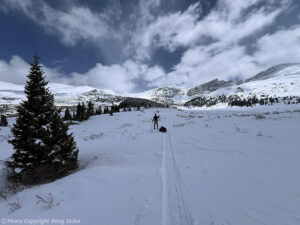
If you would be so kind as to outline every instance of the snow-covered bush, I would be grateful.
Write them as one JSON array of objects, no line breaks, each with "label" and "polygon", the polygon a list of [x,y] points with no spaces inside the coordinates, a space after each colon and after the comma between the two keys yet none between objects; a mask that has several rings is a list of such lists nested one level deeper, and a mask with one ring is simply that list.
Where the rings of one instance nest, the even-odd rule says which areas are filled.
[{"label": "snow-covered bush", "polygon": [[257,134],[257,136],[263,136],[262,131],[260,129]]},{"label": "snow-covered bush", "polygon": [[10,211],[10,213],[14,212],[16,210],[21,208],[21,204],[23,200],[24,199],[18,198],[16,198],[15,201],[12,202],[8,204]]},{"label": "snow-covered bush", "polygon": [[52,194],[50,193],[45,197],[41,197],[40,195],[36,195],[37,200],[37,204],[41,204],[43,209],[51,209],[54,205],[54,198]]},{"label": "snow-covered bush", "polygon": [[254,114],[254,117],[257,119],[265,119],[266,117],[262,114]]}]

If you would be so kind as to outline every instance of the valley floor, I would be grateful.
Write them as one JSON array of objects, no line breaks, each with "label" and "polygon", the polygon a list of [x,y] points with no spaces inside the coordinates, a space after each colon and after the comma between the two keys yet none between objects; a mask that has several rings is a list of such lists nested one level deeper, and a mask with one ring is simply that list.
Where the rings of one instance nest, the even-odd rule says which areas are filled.
[{"label": "valley floor", "polygon": [[[44,224],[65,224],[69,222],[85,225],[209,225],[295,225],[300,224],[300,106],[292,106],[272,107],[238,108],[206,110],[189,110],[181,111],[170,109],[155,109],[118,113],[113,116],[106,115],[94,116],[90,120],[71,127],[80,150],[80,170],[69,176],[51,183],[26,189],[11,197],[6,201],[0,199],[0,219],[3,224],[21,224],[34,219],[47,219]],[[9,128],[0,128],[0,160],[5,159],[11,155],[12,147],[6,142],[10,135]],[[168,130],[167,134],[160,133],[152,128],[151,120],[155,112],[160,115],[159,125],[165,126]],[[47,198],[49,192],[55,199],[48,209],[41,203],[37,204],[36,195]],[[19,200],[22,207],[10,213],[9,204]],[[13,223],[10,219],[20,219],[22,223]],[[34,224],[42,224],[41,220]]]}]

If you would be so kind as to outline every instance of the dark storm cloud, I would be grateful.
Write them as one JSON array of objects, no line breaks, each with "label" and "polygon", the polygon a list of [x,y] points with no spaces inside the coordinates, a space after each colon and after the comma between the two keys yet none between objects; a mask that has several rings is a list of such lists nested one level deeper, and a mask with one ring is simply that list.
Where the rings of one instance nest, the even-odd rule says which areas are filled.
[{"label": "dark storm cloud", "polygon": [[[300,53],[295,49],[299,42],[300,35],[299,16],[299,2],[290,0],[240,0],[236,1],[228,0],[213,1],[209,0],[196,1],[176,0],[132,0],[116,1],[112,0],[62,1],[4,0],[5,4],[1,6],[2,12],[8,14],[16,10],[20,11],[33,22],[41,27],[45,33],[57,37],[60,42],[68,48],[76,49],[80,47],[87,52],[82,51],[95,65],[86,72],[73,72],[67,76],[55,69],[49,69],[51,79],[55,81],[62,81],[79,85],[88,85],[120,91],[134,91],[163,85],[182,86],[189,86],[216,78],[226,79],[231,78],[245,78],[267,67],[281,63],[300,61]],[[5,71],[13,68],[18,60],[0,61],[0,70]],[[66,62],[72,69],[72,59]]]}]

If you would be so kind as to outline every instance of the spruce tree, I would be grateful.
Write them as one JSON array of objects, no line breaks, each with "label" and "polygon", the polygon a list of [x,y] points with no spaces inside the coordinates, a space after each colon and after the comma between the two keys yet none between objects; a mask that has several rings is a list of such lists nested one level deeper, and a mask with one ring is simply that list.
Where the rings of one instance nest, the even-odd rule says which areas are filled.
[{"label": "spruce tree", "polygon": [[76,169],[78,165],[78,150],[76,146],[76,143],[72,134],[68,134],[68,125],[63,122],[61,118],[59,113],[56,111],[54,114],[52,122],[50,126],[51,131],[51,135],[50,139],[49,144],[52,150],[49,157],[54,164],[59,175],[61,176],[67,173],[71,170]]},{"label": "spruce tree", "polygon": [[3,114],[1,116],[0,126],[7,126],[8,124],[6,116]]},{"label": "spruce tree", "polygon": [[81,105],[81,103],[78,103],[76,113],[76,119],[79,121],[83,121],[88,119],[89,117],[88,113],[87,115],[87,110],[84,104],[84,101]]},{"label": "spruce tree", "polygon": [[100,105],[96,111],[97,116],[98,115],[101,115],[102,113],[102,109]]},{"label": "spruce tree", "polygon": [[94,109],[94,104],[90,101],[88,102],[88,106],[87,113],[88,117],[93,116],[95,114]]},{"label": "spruce tree", "polygon": [[109,113],[109,109],[107,105],[104,109],[103,114],[108,114]]},{"label": "spruce tree", "polygon": [[[63,165],[70,163],[74,164],[73,168],[77,168],[77,158],[78,150],[75,142],[70,141],[73,137],[67,134],[68,129],[63,123],[59,113],[54,105],[54,96],[46,86],[48,83],[45,79],[41,65],[39,65],[39,57],[35,55],[34,61],[31,65],[30,71],[26,78],[28,78],[25,87],[26,100],[21,103],[17,108],[17,119],[12,129],[13,139],[8,142],[12,144],[15,151],[12,155],[10,159],[6,164],[13,172],[12,178],[19,181],[31,183],[38,183],[46,181],[49,176],[49,171],[53,172],[52,180],[59,177],[53,177],[58,164]],[[31,180],[26,180],[29,176]],[[64,157],[66,155],[69,157]]]},{"label": "spruce tree", "polygon": [[64,120],[68,121],[66,120],[72,120],[72,117],[68,108],[66,108],[64,116]]},{"label": "spruce tree", "polygon": [[72,119],[72,120],[76,120],[77,118],[76,112],[74,111],[73,110]]},{"label": "spruce tree", "polygon": [[84,101],[81,106],[81,121],[87,120],[89,117],[88,113],[87,112],[87,108],[85,106]]},{"label": "spruce tree", "polygon": [[76,120],[80,121],[82,112],[82,108],[81,110],[82,106],[81,108],[81,103],[79,102],[76,109],[76,118],[75,116]]}]

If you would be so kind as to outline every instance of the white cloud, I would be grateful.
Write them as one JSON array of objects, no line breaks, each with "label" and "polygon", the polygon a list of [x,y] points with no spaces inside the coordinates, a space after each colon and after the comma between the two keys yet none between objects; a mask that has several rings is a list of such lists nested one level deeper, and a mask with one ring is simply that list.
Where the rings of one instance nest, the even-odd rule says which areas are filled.
[{"label": "white cloud", "polygon": [[4,81],[19,84],[24,84],[26,79],[26,74],[28,74],[29,65],[20,57],[18,56],[13,56],[9,62],[3,61],[5,60],[0,60],[0,75],[1,81]]},{"label": "white cloud", "polygon": [[75,73],[72,74],[71,82],[77,85],[90,85],[96,87],[100,87],[104,89],[110,89],[116,91],[125,92],[133,90],[135,87],[134,79],[138,78],[142,74],[140,74],[145,69],[141,66],[136,64],[131,61],[127,61],[121,65],[115,65],[107,66],[100,64],[102,63],[97,63],[96,66],[91,69],[87,72],[83,74]]},{"label": "white cloud", "polygon": [[[213,10],[203,19],[199,20],[201,13],[201,8],[199,3],[193,4],[185,12],[178,12],[157,17],[155,20],[143,27],[134,34],[133,41],[133,45],[137,50],[137,58],[142,59],[144,58],[149,59],[154,48],[163,47],[171,52],[180,46],[192,48],[196,45],[201,45],[201,41],[208,38],[217,42],[219,47],[226,48],[230,45],[236,44],[242,39],[255,34],[258,31],[271,24],[276,20],[277,16],[285,10],[289,4],[289,0],[283,0],[280,7],[269,9],[273,5],[273,1],[269,1],[271,5],[266,5],[250,11],[246,13],[245,10],[263,0],[242,0],[238,1],[224,0],[218,3],[217,7]],[[208,45],[205,41],[202,45]]]},{"label": "white cloud", "polygon": [[[4,60],[0,60],[0,80],[12,83],[19,84],[25,84],[30,67],[30,64],[25,61],[19,56],[15,55],[7,62]],[[58,82],[61,81],[62,77],[65,77],[61,73],[54,68],[52,68],[46,67],[42,65],[46,76],[46,79],[54,82]]]},{"label": "white cloud", "polygon": [[[192,5],[185,11],[162,16],[158,17],[141,31],[141,34],[137,34],[136,44],[138,59],[149,58],[154,48],[163,47],[171,52],[178,47],[182,46],[187,48],[180,61],[175,67],[173,71],[155,80],[156,85],[163,83],[181,86],[190,86],[208,81],[217,78],[226,79],[234,77],[245,78],[251,76],[270,65],[285,61],[281,54],[278,58],[279,60],[264,62],[263,55],[273,55],[275,50],[265,48],[257,51],[261,53],[261,57],[250,55],[247,50],[247,45],[239,44],[243,39],[252,37],[256,35],[265,28],[274,23],[279,15],[289,8],[291,0],[284,0],[279,3],[275,1],[271,0],[259,7],[253,7],[259,3],[265,2],[261,0],[244,0],[238,1],[224,0],[218,2],[217,7],[201,20],[198,20],[201,12],[199,4]],[[290,51],[295,51],[295,38],[286,44]],[[292,55],[288,60],[292,59],[298,55]],[[212,40],[210,41],[202,41],[206,39]],[[263,44],[257,47],[262,48]]]},{"label": "white cloud", "polygon": [[289,29],[283,29],[278,31],[272,35],[268,34],[259,39],[256,45],[258,49],[254,55],[254,59],[260,64],[264,66],[270,66],[283,63],[294,63],[292,62],[300,63],[300,53],[299,49],[300,39],[300,25],[293,27]]},{"label": "white cloud", "polygon": [[[74,72],[69,75],[60,73],[57,68],[50,68],[43,65],[44,74],[47,80],[51,82],[61,82],[73,85],[86,85],[98,88],[113,90],[119,92],[132,92],[137,86],[136,79],[142,78],[149,82],[149,86],[155,85],[155,80],[163,77],[165,74],[163,69],[157,66],[151,67],[131,60],[127,60],[122,64],[116,64],[108,66],[98,63],[92,68],[85,73],[78,73]],[[13,56],[10,61],[0,60],[0,80],[17,84],[25,84],[30,67],[30,64],[26,62],[19,56]]]},{"label": "white cloud", "polygon": [[67,83],[78,85],[87,85],[104,89],[108,89],[113,90],[119,92],[132,92],[138,86],[137,79],[143,79],[149,82],[149,86],[155,85],[155,81],[160,78],[162,78],[165,74],[164,70],[158,66],[150,67],[144,64],[132,61],[133,60],[128,60],[121,64],[116,64],[108,66],[98,63],[91,69],[85,73],[82,74],[78,73],[72,73],[70,77],[63,80]]},{"label": "white cloud", "polygon": [[[273,0],[241,0],[237,1],[227,0],[220,0],[212,11],[200,20],[201,14],[201,3],[192,4],[185,11],[163,14],[157,14],[162,0],[141,0],[129,21],[132,26],[128,26],[125,22],[121,22],[117,29],[110,25],[113,12],[118,12],[118,8],[111,11],[96,13],[87,8],[73,5],[66,11],[59,10],[52,8],[42,0],[36,8],[31,0],[26,1],[6,0],[7,7],[0,8],[7,12],[12,8],[21,10],[34,21],[44,27],[47,31],[59,35],[64,44],[73,45],[82,40],[100,45],[99,39],[110,37],[123,39],[128,39],[124,44],[123,51],[128,53],[128,58],[120,64],[105,65],[98,63],[85,73],[73,73],[68,76],[64,76],[55,69],[45,68],[50,81],[61,81],[71,84],[86,85],[123,92],[130,92],[136,89],[142,79],[148,87],[153,87],[165,85],[186,86],[193,86],[216,78],[225,79],[235,77],[246,78],[268,67],[276,64],[299,61],[300,57],[298,49],[300,38],[300,25],[289,28],[282,29],[270,34],[264,34],[264,29],[271,25],[275,24],[279,16],[290,8],[292,1],[288,0],[277,1]],[[171,72],[167,73],[159,66],[149,67],[145,62],[151,59],[153,51],[158,48],[163,48],[171,53],[179,47],[187,48],[180,61]],[[23,69],[28,65],[19,57],[15,56],[8,62],[0,61],[0,71],[1,79],[13,82],[24,82],[24,75],[28,71]],[[244,39],[250,39],[255,52],[249,53],[248,48],[250,44]]]},{"label": "white cloud", "polygon": [[76,6],[72,6],[66,11],[59,10],[53,8],[43,1],[36,2],[31,0],[22,1],[16,0],[4,0],[6,7],[2,5],[2,10],[6,12],[10,10],[19,10],[35,22],[43,27],[48,33],[60,36],[63,43],[67,45],[75,45],[79,40],[92,41],[96,42],[104,38],[111,37],[117,37],[117,35],[110,27],[110,22],[118,17],[118,13],[114,12],[114,17],[110,17],[111,12],[109,8],[103,13],[94,13],[89,8]]}]

